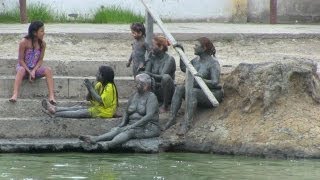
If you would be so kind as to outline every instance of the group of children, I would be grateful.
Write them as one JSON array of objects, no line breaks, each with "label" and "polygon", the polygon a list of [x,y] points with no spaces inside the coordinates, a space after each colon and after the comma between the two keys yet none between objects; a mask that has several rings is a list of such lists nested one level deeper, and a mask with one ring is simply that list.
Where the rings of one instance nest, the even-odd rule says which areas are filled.
[{"label": "group of children", "polygon": [[[28,35],[21,40],[19,44],[19,48],[18,63],[16,67],[16,75],[14,85],[13,94],[9,101],[14,104],[17,100],[22,80],[27,78],[31,83],[38,78],[46,77],[49,95],[48,100],[42,100],[43,111],[52,117],[88,118],[90,117],[111,118],[117,116],[118,98],[118,93],[117,88],[114,82],[114,72],[112,68],[104,65],[100,66],[96,76],[97,83],[94,85],[87,79],[84,80],[84,84],[87,88],[88,94],[86,99],[91,102],[89,106],[85,107],[81,106],[67,107],[60,107],[56,106],[56,101],[54,95],[54,88],[53,75],[52,71],[49,67],[43,66],[43,60],[46,47],[46,43],[43,39],[44,35],[44,24],[40,21],[33,21],[28,28]],[[145,64],[145,56],[147,51],[149,51],[149,47],[145,40],[145,26],[141,23],[134,23],[130,26],[132,35],[135,39],[132,45],[132,52],[126,66],[128,67],[132,66],[133,75],[136,76],[139,72],[144,70]]]}]

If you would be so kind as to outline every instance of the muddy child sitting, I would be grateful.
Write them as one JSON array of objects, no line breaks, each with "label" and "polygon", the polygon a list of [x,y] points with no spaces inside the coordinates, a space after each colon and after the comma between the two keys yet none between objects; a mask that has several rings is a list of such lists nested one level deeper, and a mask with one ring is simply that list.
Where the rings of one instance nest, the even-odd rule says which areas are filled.
[{"label": "muddy child sitting", "polygon": [[42,66],[46,45],[45,41],[43,40],[44,34],[44,24],[40,21],[35,21],[30,24],[28,31],[28,35],[21,40],[19,44],[18,63],[16,67],[16,75],[14,85],[13,96],[8,100],[11,102],[16,102],[19,93],[19,89],[24,78],[29,78],[29,81],[32,82],[37,78],[46,77],[49,95],[49,101],[51,104],[55,104],[54,89],[54,85],[52,72],[49,67]]},{"label": "muddy child sitting", "polygon": [[132,35],[135,40],[134,41],[132,44],[132,52],[129,59],[127,63],[127,67],[130,67],[131,63],[133,62],[132,68],[134,77],[140,72],[138,71],[142,71],[144,70],[145,62],[145,57],[146,53],[149,49],[149,47],[147,43],[145,41],[145,28],[143,24],[141,23],[134,23],[130,26]]},{"label": "muddy child sitting", "polygon": [[116,85],[114,83],[114,72],[112,68],[108,66],[100,66],[98,71],[96,75],[96,79],[98,82],[94,85],[87,79],[84,80],[84,84],[88,91],[87,100],[91,102],[89,106],[58,107],[58,106],[51,105],[48,101],[44,100],[42,101],[43,111],[51,117],[79,118],[111,118],[116,116],[116,114],[118,103],[118,94]]}]

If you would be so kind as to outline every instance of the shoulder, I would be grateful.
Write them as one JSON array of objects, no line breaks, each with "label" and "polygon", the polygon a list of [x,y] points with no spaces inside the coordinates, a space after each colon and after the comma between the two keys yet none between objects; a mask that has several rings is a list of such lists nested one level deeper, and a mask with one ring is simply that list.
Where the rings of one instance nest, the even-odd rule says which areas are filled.
[{"label": "shoulder", "polygon": [[191,61],[191,64],[193,64],[199,61],[199,56],[194,57]]},{"label": "shoulder", "polygon": [[166,59],[165,57],[165,59],[169,61],[175,61],[174,57],[172,56],[167,52],[165,54]]},{"label": "shoulder", "polygon": [[149,92],[148,99],[149,102],[154,102],[158,103],[157,97],[153,92]]},{"label": "shoulder", "polygon": [[20,46],[27,46],[30,41],[30,40],[26,38],[22,38],[19,43]]},{"label": "shoulder", "polygon": [[[113,85],[115,84],[109,83],[105,86],[105,88],[103,89],[108,90],[113,90],[115,86]],[[103,85],[99,82],[101,85],[101,86]]]},{"label": "shoulder", "polygon": [[217,58],[216,57],[212,57],[212,61],[211,61],[213,65],[217,66],[218,64],[220,67],[220,64]]}]

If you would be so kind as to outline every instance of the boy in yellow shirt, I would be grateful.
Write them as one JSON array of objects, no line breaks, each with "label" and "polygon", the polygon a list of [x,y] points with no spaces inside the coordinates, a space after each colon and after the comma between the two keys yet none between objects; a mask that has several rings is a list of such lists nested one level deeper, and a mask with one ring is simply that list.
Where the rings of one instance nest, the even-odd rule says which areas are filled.
[{"label": "boy in yellow shirt", "polygon": [[87,79],[84,80],[84,84],[88,90],[87,100],[91,103],[89,106],[60,107],[52,105],[45,99],[42,101],[43,111],[51,117],[79,118],[92,118],[90,117],[99,118],[113,118],[116,114],[118,103],[118,94],[116,85],[114,83],[114,72],[112,68],[108,66],[100,66],[96,76],[97,83],[93,87],[93,84]]}]

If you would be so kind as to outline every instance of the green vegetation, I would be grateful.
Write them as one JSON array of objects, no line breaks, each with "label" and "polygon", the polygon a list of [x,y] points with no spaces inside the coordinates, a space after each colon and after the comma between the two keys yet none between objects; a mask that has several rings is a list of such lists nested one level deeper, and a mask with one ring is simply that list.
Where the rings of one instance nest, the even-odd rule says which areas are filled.
[{"label": "green vegetation", "polygon": [[13,9],[9,11],[0,12],[0,23],[19,23],[20,21],[20,13],[18,8],[14,8],[16,9]]},{"label": "green vegetation", "polygon": [[144,20],[143,16],[134,14],[132,11],[119,8],[114,6],[105,8],[105,7],[102,6],[102,7],[96,10],[93,14],[94,14],[93,19],[93,23],[124,23],[141,22]]},{"label": "green vegetation", "polygon": [[55,16],[53,10],[49,7],[47,5],[40,3],[36,3],[38,4],[30,4],[27,9],[28,20],[31,22],[35,20],[40,20],[46,23],[49,22],[53,22],[55,20]]},{"label": "green vegetation", "polygon": [[[143,22],[145,18],[141,15],[134,14],[132,11],[113,6],[111,7],[106,7],[102,6],[92,11],[92,16],[80,14],[75,14],[69,15],[65,13],[58,13],[54,11],[52,7],[42,3],[38,3],[34,4],[28,4],[27,9],[28,19],[29,23],[35,20],[40,20],[46,23],[115,23],[117,24],[122,23]],[[0,12],[0,23],[20,23],[20,17],[19,8],[15,6],[15,8],[7,10],[3,12]]]}]

